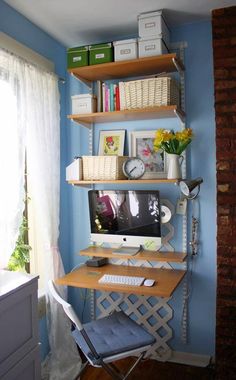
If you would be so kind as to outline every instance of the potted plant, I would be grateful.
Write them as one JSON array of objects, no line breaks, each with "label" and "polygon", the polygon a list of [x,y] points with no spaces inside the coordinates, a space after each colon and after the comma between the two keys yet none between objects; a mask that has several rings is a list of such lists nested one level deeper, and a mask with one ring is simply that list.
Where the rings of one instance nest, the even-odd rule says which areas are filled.
[{"label": "potted plant", "polygon": [[156,151],[161,150],[167,152],[168,162],[168,170],[167,179],[180,179],[182,176],[180,167],[182,163],[183,159],[182,153],[191,142],[193,135],[191,128],[186,128],[181,131],[175,132],[172,130],[157,129],[154,144],[154,148]]}]

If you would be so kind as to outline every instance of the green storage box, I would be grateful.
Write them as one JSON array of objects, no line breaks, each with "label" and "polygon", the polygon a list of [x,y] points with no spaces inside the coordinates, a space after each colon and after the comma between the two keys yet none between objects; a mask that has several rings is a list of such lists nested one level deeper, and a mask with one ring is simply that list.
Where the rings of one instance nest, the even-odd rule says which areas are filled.
[{"label": "green storage box", "polygon": [[113,48],[112,43],[105,43],[103,44],[90,45],[89,48],[89,64],[92,65],[96,65],[96,64],[112,62],[113,60]]},{"label": "green storage box", "polygon": [[67,51],[67,67],[70,68],[74,68],[88,65],[88,46],[81,46],[83,47],[79,47],[69,48]]}]

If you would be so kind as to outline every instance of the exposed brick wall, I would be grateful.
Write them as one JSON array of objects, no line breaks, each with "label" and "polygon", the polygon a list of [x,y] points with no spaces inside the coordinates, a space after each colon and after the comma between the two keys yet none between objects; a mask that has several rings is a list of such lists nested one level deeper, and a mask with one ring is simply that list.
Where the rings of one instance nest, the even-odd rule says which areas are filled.
[{"label": "exposed brick wall", "polygon": [[214,64],[215,94],[216,134],[217,183],[217,291],[216,332],[216,378],[221,380],[226,379],[236,379],[236,6],[212,11],[213,44]]}]

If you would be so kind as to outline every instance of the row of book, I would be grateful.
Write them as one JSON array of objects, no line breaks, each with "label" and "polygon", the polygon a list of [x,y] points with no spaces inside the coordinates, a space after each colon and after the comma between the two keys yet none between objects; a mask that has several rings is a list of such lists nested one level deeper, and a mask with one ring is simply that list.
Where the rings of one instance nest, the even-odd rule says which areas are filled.
[{"label": "row of book", "polygon": [[123,82],[115,83],[106,83],[99,81],[97,81],[97,112],[106,112],[119,111],[125,109],[124,98],[124,91],[122,90],[123,84]]}]

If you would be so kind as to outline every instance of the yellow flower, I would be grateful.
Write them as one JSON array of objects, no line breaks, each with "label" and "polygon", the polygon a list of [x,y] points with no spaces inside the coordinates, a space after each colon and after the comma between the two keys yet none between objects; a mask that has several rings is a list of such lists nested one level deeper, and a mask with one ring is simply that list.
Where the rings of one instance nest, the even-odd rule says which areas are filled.
[{"label": "yellow flower", "polygon": [[192,129],[190,128],[186,128],[179,132],[175,132],[172,130],[168,130],[160,129],[156,131],[154,143],[154,150],[157,151],[160,149],[163,150],[168,153],[176,154],[180,155],[186,148],[187,146],[191,141],[193,136]]}]

